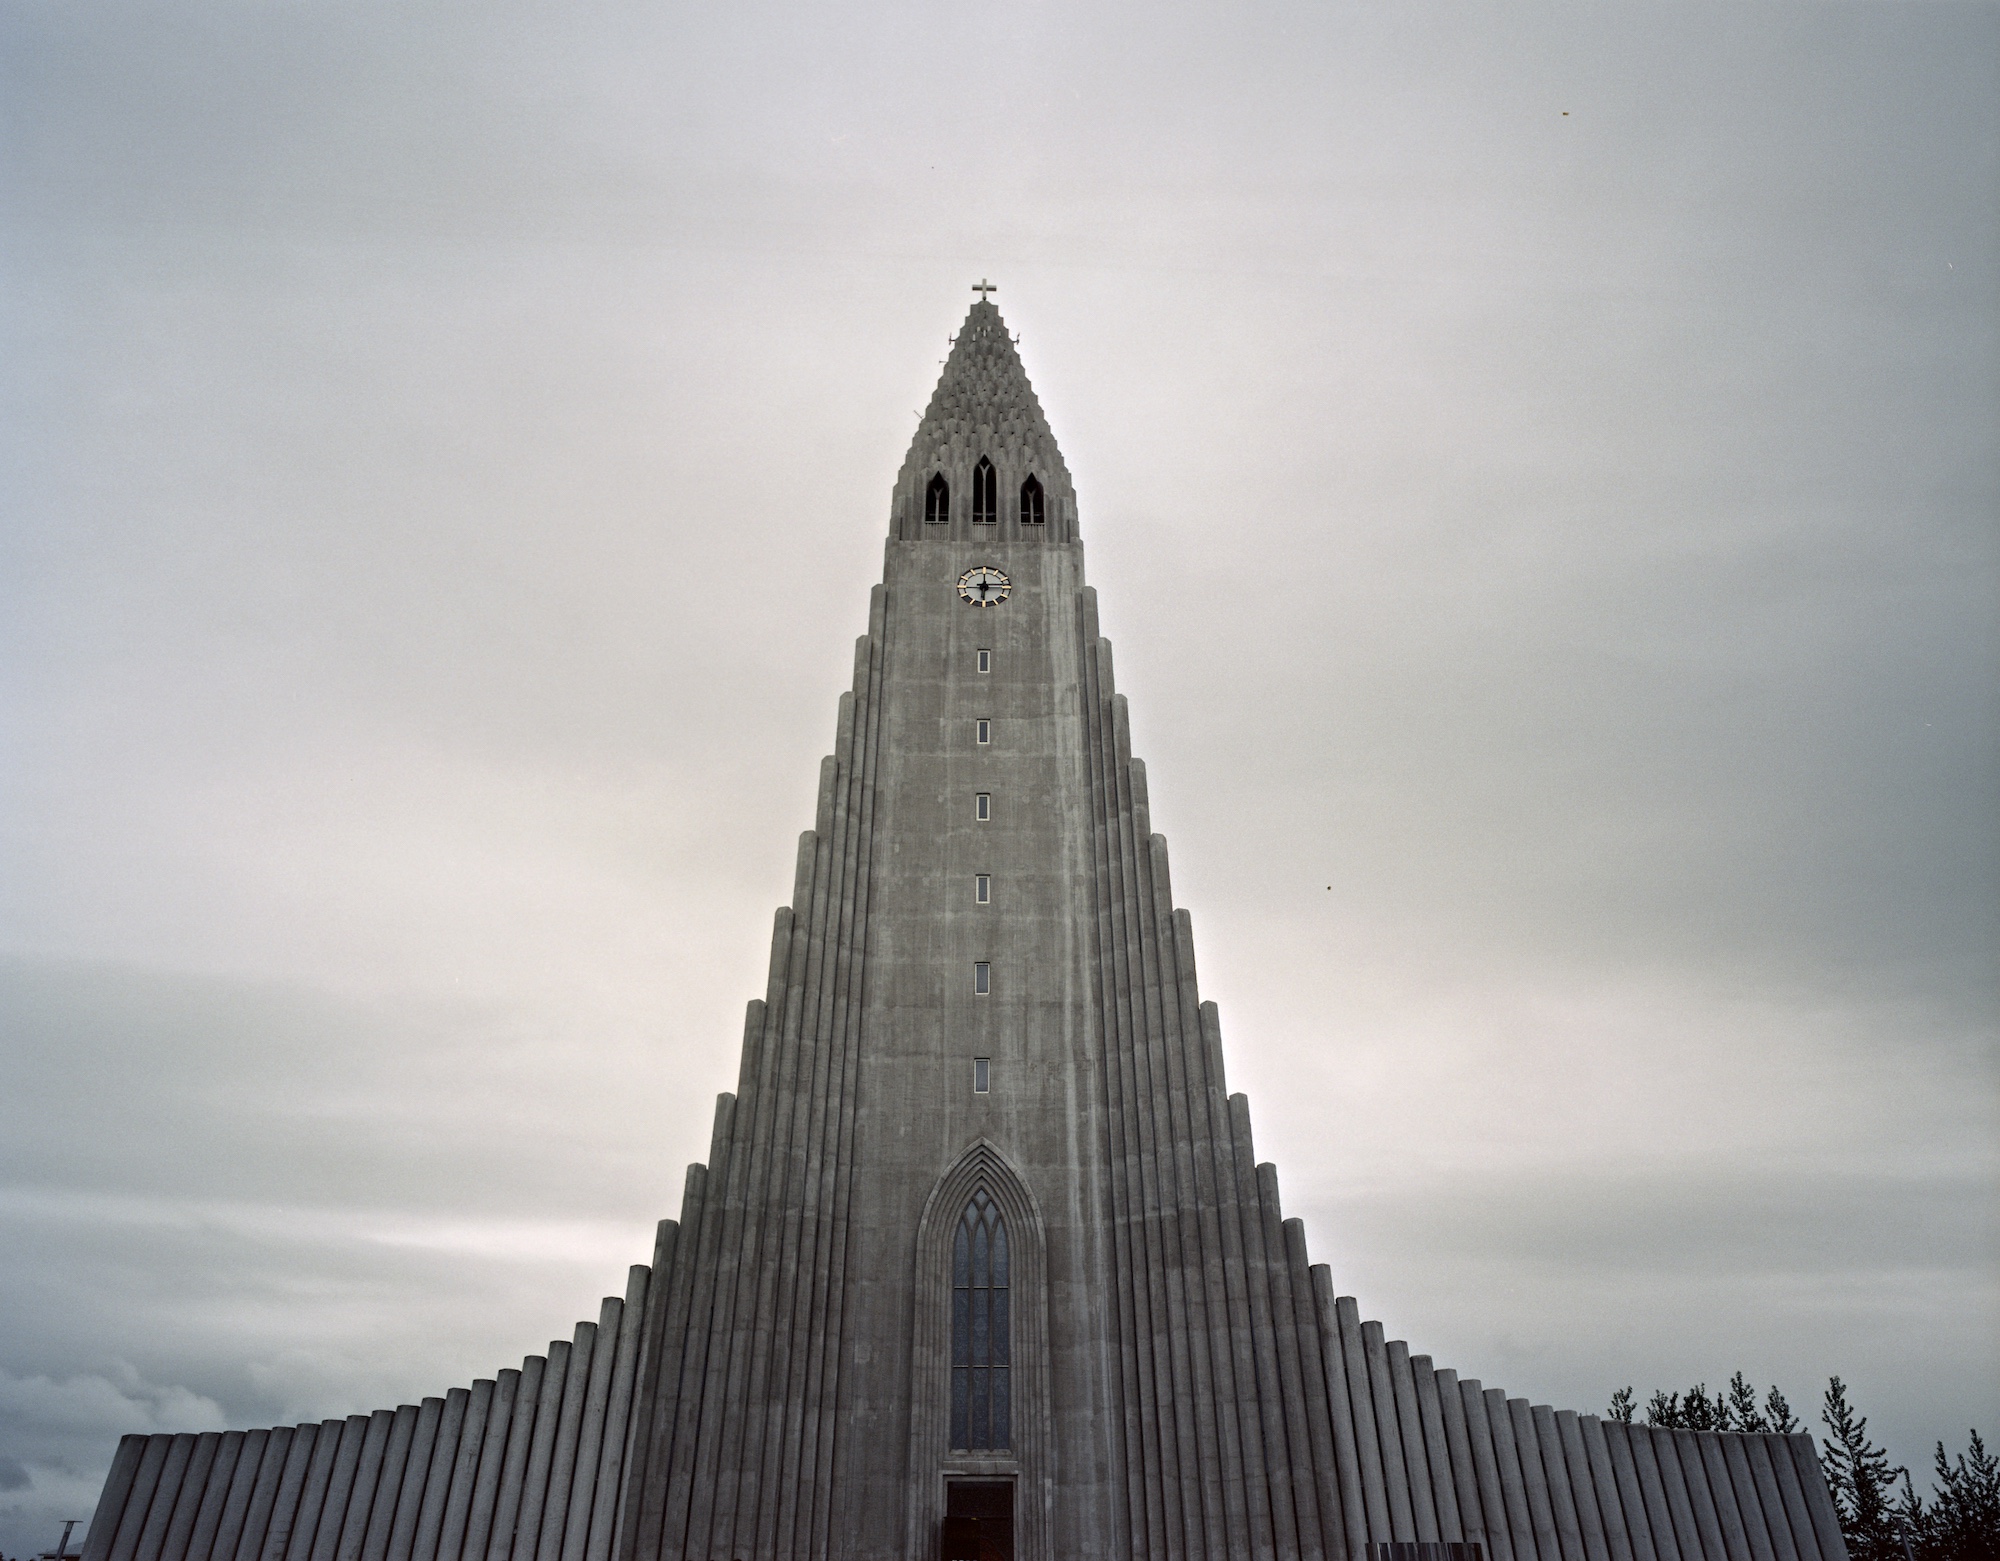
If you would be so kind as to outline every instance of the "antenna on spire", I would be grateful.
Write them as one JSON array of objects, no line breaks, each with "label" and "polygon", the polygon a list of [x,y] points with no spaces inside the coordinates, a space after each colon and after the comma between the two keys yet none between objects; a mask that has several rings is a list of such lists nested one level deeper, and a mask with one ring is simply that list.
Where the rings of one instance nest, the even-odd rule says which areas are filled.
[{"label": "antenna on spire", "polygon": [[997,286],[982,278],[981,282],[973,285],[972,290],[981,295],[981,302],[987,301],[987,294],[998,291]]}]

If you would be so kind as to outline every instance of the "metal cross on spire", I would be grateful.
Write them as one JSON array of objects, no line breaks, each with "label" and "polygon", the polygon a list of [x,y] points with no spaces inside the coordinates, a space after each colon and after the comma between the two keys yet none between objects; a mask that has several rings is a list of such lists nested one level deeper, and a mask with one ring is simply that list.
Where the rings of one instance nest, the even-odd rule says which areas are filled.
[{"label": "metal cross on spire", "polygon": [[982,278],[981,282],[973,285],[972,290],[980,294],[982,303],[987,301],[987,295],[998,290],[996,286]]}]

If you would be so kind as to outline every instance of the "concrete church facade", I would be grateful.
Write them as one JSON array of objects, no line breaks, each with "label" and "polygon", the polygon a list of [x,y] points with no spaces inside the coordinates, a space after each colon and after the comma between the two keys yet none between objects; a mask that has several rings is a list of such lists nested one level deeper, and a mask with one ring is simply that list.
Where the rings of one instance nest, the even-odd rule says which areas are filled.
[{"label": "concrete church facade", "polygon": [[1246,1100],[1226,1092],[1217,1013],[1198,996],[1187,912],[1177,909],[1084,567],[1071,478],[996,307],[982,295],[962,326],[894,490],[887,553],[786,909],[777,912],[767,993],[749,1005],[737,1090],[719,1099],[707,1163],[689,1167],[681,1209],[618,1297],[543,1354],[422,1403],[291,1428],[124,1439],[93,1520],[83,1561],[689,1561],[738,1558],[1338,1558],[1342,1561],[1845,1561],[1811,1437],[1658,1431],[1530,1405],[1409,1353],[1308,1262],[1301,1223],[1281,1217],[1275,1168],[1255,1163]]}]

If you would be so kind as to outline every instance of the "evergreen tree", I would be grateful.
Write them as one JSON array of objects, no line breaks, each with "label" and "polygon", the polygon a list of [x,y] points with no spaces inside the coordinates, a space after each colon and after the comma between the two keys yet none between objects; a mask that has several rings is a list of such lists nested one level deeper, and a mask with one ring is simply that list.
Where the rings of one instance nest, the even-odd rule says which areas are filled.
[{"label": "evergreen tree", "polygon": [[1857,1415],[1848,1404],[1844,1384],[1838,1376],[1831,1378],[1823,1401],[1822,1418],[1833,1436],[1824,1439],[1822,1463],[1850,1554],[1857,1561],[1904,1561],[1902,1541],[1895,1520],[1894,1491],[1901,1469],[1890,1464],[1885,1451],[1868,1441],[1866,1417]]},{"label": "evergreen tree", "polygon": [[1612,1394],[1607,1414],[1609,1420],[1630,1425],[1634,1416],[1633,1389],[1629,1385],[1616,1391]]},{"label": "evergreen tree", "polygon": [[1796,1433],[1802,1429],[1800,1422],[1793,1416],[1787,1400],[1774,1383],[1769,1390],[1765,1402],[1764,1415],[1770,1431],[1787,1435]]},{"label": "evergreen tree", "polygon": [[1744,1432],[1764,1432],[1772,1429],[1758,1406],[1755,1390],[1740,1371],[1733,1374],[1730,1382],[1727,1407],[1731,1422],[1730,1428]]},{"label": "evergreen tree", "polygon": [[1935,1446],[1935,1489],[1932,1504],[1926,1509],[1905,1472],[1897,1516],[1907,1527],[1918,1561],[2000,1561],[2000,1461],[1988,1453],[1976,1428],[1970,1434],[1970,1449],[1953,1461],[1947,1459],[1942,1442]]}]

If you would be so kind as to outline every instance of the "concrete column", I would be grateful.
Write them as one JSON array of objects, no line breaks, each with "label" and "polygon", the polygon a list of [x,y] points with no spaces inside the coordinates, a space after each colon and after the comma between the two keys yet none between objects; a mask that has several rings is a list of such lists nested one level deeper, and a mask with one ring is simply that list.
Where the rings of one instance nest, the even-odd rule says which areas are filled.
[{"label": "concrete column", "polygon": [[198,1433],[159,1552],[160,1561],[186,1561],[187,1550],[202,1507],[208,1498],[210,1478],[221,1443],[221,1432]]},{"label": "concrete column", "polygon": [[1610,1472],[1608,1481],[1599,1470],[1599,1491],[1615,1490],[1624,1521],[1624,1532],[1632,1548],[1633,1561],[1676,1561],[1677,1556],[1669,1532],[1667,1553],[1663,1558],[1657,1551],[1653,1524],[1631,1449],[1627,1426],[1620,1422],[1606,1422],[1590,1416],[1583,1423],[1585,1443],[1594,1465],[1601,1456]]},{"label": "concrete column", "polygon": [[1306,1410],[1306,1389],[1295,1323],[1298,1307],[1291,1288],[1291,1269],[1284,1259],[1284,1240],[1276,1165],[1267,1162],[1256,1167],[1265,1231],[1265,1244],[1270,1270],[1271,1304],[1283,1395],[1299,1553],[1306,1558],[1323,1557],[1326,1552],[1319,1517],[1317,1486],[1312,1465],[1312,1444]]},{"label": "concrete column", "polygon": [[603,1434],[624,1309],[621,1298],[607,1297],[602,1300],[587,1386],[583,1399],[567,1505],[567,1515],[560,1553],[561,1561],[584,1561],[595,1502],[597,1476],[603,1445]]},{"label": "concrete column", "polygon": [[652,1271],[637,1264],[630,1269],[619,1331],[593,1502],[585,1561],[610,1561],[615,1538],[620,1482],[629,1445],[629,1430],[639,1358],[643,1345],[645,1316]]},{"label": "concrete column", "polygon": [[1317,1265],[1310,1269],[1315,1309],[1320,1338],[1324,1387],[1327,1395],[1336,1474],[1342,1501],[1344,1555],[1351,1561],[1366,1561],[1368,1537],[1367,1522],[1345,1365],[1342,1358],[1335,1299],[1328,1266]]},{"label": "concrete column", "polygon": [[[807,1492],[779,1532],[795,1552],[805,1548],[817,1554],[831,1544],[835,1414],[838,1400],[845,1271],[852,1181],[850,1150],[854,1136],[858,1091],[846,1081],[839,1096],[823,1299],[817,1306],[809,1366],[812,1391],[802,1419],[797,1482]],[[866,652],[857,651],[857,688],[866,690],[865,708],[857,717],[860,760],[854,788],[859,810],[853,926],[866,927],[873,846],[873,825],[880,730],[887,592],[880,584],[872,590]],[[858,1071],[864,946],[857,937],[842,1008],[842,1078],[852,1082]]]},{"label": "concrete column", "polygon": [[[1458,1385],[1479,1493],[1487,1554],[1510,1561],[1515,1561],[1512,1524],[1507,1511],[1498,1457],[1480,1379],[1463,1379]],[[1518,1561],[1534,1561],[1532,1549]]]},{"label": "concrete column", "polygon": [[157,1554],[161,1561],[185,1561],[187,1545],[208,1492],[209,1477],[221,1439],[221,1432],[195,1433],[195,1440],[172,1505],[172,1511],[161,1539]]},{"label": "concrete column", "polygon": [[452,1388],[445,1396],[426,1474],[422,1502],[412,1543],[411,1561],[437,1561],[451,1481],[471,1394],[467,1388]]},{"label": "concrete column", "polygon": [[263,1464],[275,1433],[269,1430],[258,1429],[244,1433],[217,1529],[211,1539],[208,1554],[199,1561],[234,1561]]},{"label": "concrete column", "polygon": [[1731,1553],[1718,1512],[1715,1495],[1711,1489],[1701,1455],[1697,1433],[1677,1430],[1663,1433],[1657,1439],[1663,1470],[1669,1460],[1677,1458],[1695,1521],[1703,1556],[1709,1561],[1747,1561],[1747,1555],[1740,1549]]},{"label": "concrete column", "polygon": [[1545,1480],[1557,1538],[1564,1561],[1585,1561],[1585,1557],[1578,1503],[1570,1483],[1568,1462],[1551,1406],[1537,1405],[1530,1408],[1531,1422]]},{"label": "concrete column", "polygon": [[[1643,1443],[1645,1459],[1651,1460],[1656,1467],[1679,1550],[1684,1561],[1721,1561],[1718,1532],[1716,1539],[1717,1548],[1711,1551],[1699,1525],[1671,1431],[1635,1426],[1632,1430],[1636,1455]],[[1645,1465],[1642,1461],[1642,1480]]]},{"label": "concrete column", "polygon": [[[1598,1495],[1598,1514],[1604,1523],[1604,1540],[1614,1561],[1657,1561],[1652,1552],[1652,1537],[1646,1528],[1646,1508],[1638,1495],[1638,1478],[1613,1464],[1609,1438],[1604,1435],[1604,1423],[1594,1415],[1577,1415],[1576,1434],[1584,1447],[1584,1461],[1590,1465],[1590,1483]],[[1625,1464],[1631,1465],[1629,1452]]]},{"label": "concrete column", "polygon": [[1778,1485],[1770,1456],[1767,1435],[1747,1433],[1741,1436],[1740,1443],[1757,1496],[1766,1538],[1776,1561],[1802,1561],[1796,1546],[1783,1497]]},{"label": "concrete column", "polygon": [[1151,1314],[1136,1116],[1136,1084],[1129,1042],[1129,1015],[1122,1010],[1120,985],[1115,979],[1116,943],[1110,886],[1114,809],[1109,788],[1110,747],[1107,718],[1110,683],[1109,649],[1097,632],[1094,594],[1086,590],[1080,603],[1086,749],[1092,797],[1098,947],[1106,952],[1097,986],[1104,1049],[1115,1271],[1114,1297],[1119,1309],[1127,1516],[1133,1553],[1152,1554],[1156,1541],[1163,1545],[1158,1433],[1150,1353],[1143,1333]]},{"label": "concrete column", "polygon": [[1344,1511],[1341,1504],[1317,1314],[1310,1263],[1302,1220],[1294,1217],[1283,1222],[1286,1262],[1293,1295],[1292,1327],[1297,1340],[1312,1458],[1313,1481],[1318,1497],[1322,1554],[1337,1561],[1346,1554]]},{"label": "concrete column", "polygon": [[[522,1506],[528,1460],[537,1422],[537,1411],[546,1363],[544,1356],[526,1356],[518,1374],[496,1502],[484,1561],[509,1561],[515,1549],[516,1526]],[[464,1561],[480,1561],[468,1551]]]},{"label": "concrete column", "polygon": [[1799,1484],[1807,1505],[1822,1561],[1845,1561],[1845,1545],[1811,1435],[1799,1432],[1787,1438]]},{"label": "concrete column", "polygon": [[1228,1098],[1231,1126],[1231,1148],[1237,1174],[1233,1191],[1240,1233],[1247,1317],[1256,1370],[1260,1453],[1275,1550],[1282,1557],[1300,1553],[1302,1542],[1297,1519],[1294,1456],[1306,1450],[1291,1447],[1286,1416],[1284,1376],[1278,1350],[1268,1251],[1268,1222],[1263,1211],[1262,1176],[1254,1161],[1254,1148],[1247,1096],[1236,1094]]},{"label": "concrete column", "polygon": [[[1152,831],[1142,762],[1132,761],[1135,856],[1133,865],[1141,943],[1141,967],[1161,1091],[1158,1100],[1175,1198],[1169,1208],[1181,1243],[1177,1273],[1186,1319],[1197,1467],[1191,1473],[1200,1491],[1204,1546],[1210,1555],[1242,1555],[1249,1537],[1243,1502],[1240,1449],[1234,1437],[1233,1403],[1225,1398],[1230,1378],[1224,1316],[1211,1316],[1210,1289],[1219,1252],[1212,1180],[1199,1161],[1190,1102],[1186,1037],[1181,1024],[1183,1000],[1174,963],[1170,878],[1164,838]],[[1291,1442],[1292,1502],[1301,1553],[1310,1551],[1306,1533],[1317,1528],[1316,1497],[1311,1493],[1309,1455],[1301,1430]],[[1265,1240],[1274,1326],[1282,1342],[1289,1298],[1282,1290],[1282,1240],[1267,1208]]]},{"label": "concrete column", "polygon": [[[330,1419],[320,1422],[312,1446],[312,1456],[294,1509],[290,1515],[290,1528],[285,1553],[287,1561],[309,1561],[323,1517],[328,1493],[343,1442],[349,1433],[345,1419]],[[358,1438],[354,1453],[358,1457]]]},{"label": "concrete column", "polygon": [[[1776,1549],[1771,1530],[1774,1525],[1766,1517],[1748,1459],[1744,1435],[1735,1433],[1717,1435],[1713,1442],[1704,1445],[1705,1462],[1711,1465],[1711,1485],[1719,1483],[1714,1464],[1721,1463],[1720,1482],[1725,1484],[1752,1561],[1776,1561]],[[1726,1538],[1728,1530],[1728,1514],[1723,1512]],[[1779,1512],[1776,1526],[1783,1527],[1783,1517]],[[1718,1493],[1718,1509],[1726,1506]]]},{"label": "concrete column", "polygon": [[242,1430],[221,1433],[205,1486],[203,1501],[184,1553],[185,1561],[208,1561],[233,1483],[246,1435]]},{"label": "concrete column", "polygon": [[105,1561],[116,1533],[119,1520],[130,1497],[134,1479],[145,1450],[147,1438],[139,1433],[122,1436],[94,1510],[81,1553],[83,1561]]},{"label": "concrete column", "polygon": [[517,1368],[504,1368],[496,1372],[494,1389],[486,1420],[460,1554],[463,1561],[486,1561],[506,1463],[506,1454],[522,1376]]},{"label": "concrete column", "polygon": [[1384,1331],[1378,1321],[1364,1321],[1361,1326],[1361,1340],[1391,1522],[1391,1539],[1410,1543],[1417,1538],[1411,1494],[1412,1478],[1402,1456],[1402,1438],[1397,1419],[1394,1389],[1390,1380]]},{"label": "concrete column", "polygon": [[1781,1499],[1783,1509],[1798,1561],[1819,1561],[1819,1544],[1797,1467],[1793,1460],[1789,1440],[1782,1435],[1772,1434],[1759,1439],[1759,1444],[1766,1452]]},{"label": "concrete column", "polygon": [[161,1555],[172,1520],[174,1510],[194,1455],[197,1439],[193,1433],[180,1433],[170,1438],[137,1544],[137,1561],[154,1561]]},{"label": "concrete column", "polygon": [[1544,1561],[1576,1561],[1564,1557],[1556,1530],[1552,1505],[1530,1404],[1524,1399],[1506,1399],[1505,1407],[1520,1463],[1523,1482],[1538,1552]]},{"label": "concrete column", "polygon": [[[1243,1225],[1245,1215],[1240,1200],[1232,1195],[1238,1177],[1232,1112],[1222,1062],[1219,1011],[1210,1001],[1196,1008],[1205,1085],[1202,1102],[1208,1115],[1208,1151],[1217,1200],[1219,1255],[1213,1278],[1219,1287],[1218,1317],[1226,1332],[1229,1354],[1233,1435],[1239,1454],[1249,1552],[1275,1554],[1276,1537],[1264,1449],[1264,1389],[1259,1382]],[[1175,922],[1185,947],[1192,951],[1192,930],[1184,911]],[[1312,1331],[1316,1338],[1319,1330],[1317,1306],[1309,1281],[1304,1299],[1313,1309]]]},{"label": "concrete column", "polygon": [[409,1475],[410,1455],[420,1411],[417,1405],[404,1404],[396,1410],[376,1487],[375,1496],[362,1549],[362,1561],[386,1561],[402,1489]]},{"label": "concrete column", "polygon": [[1407,1476],[1417,1541],[1435,1543],[1441,1538],[1439,1521],[1407,1341],[1387,1341],[1384,1347],[1401,1443],[1402,1457]]},{"label": "concrete column", "polygon": [[1767,1543],[1763,1555],[1757,1555],[1750,1542],[1751,1521],[1740,1509],[1724,1450],[1727,1438],[1715,1433],[1678,1432],[1684,1464],[1688,1464],[1692,1482],[1691,1457],[1699,1459],[1703,1475],[1702,1481],[1710,1497],[1728,1561],[1771,1561]]},{"label": "concrete column", "polygon": [[436,1552],[436,1561],[461,1561],[465,1531],[469,1518],[486,1424],[490,1415],[495,1384],[492,1379],[477,1379],[472,1383],[452,1465],[450,1484]]},{"label": "concrete column", "polygon": [[[237,1554],[237,1561],[282,1561],[289,1551],[291,1533],[324,1427],[315,1424],[303,1424],[295,1428],[274,1428],[266,1456],[266,1467],[261,1471]],[[274,1457],[281,1437],[289,1438],[281,1462]],[[279,1475],[275,1487],[267,1480],[274,1467]]]},{"label": "concrete column", "polygon": [[1508,1520],[1509,1533],[1517,1556],[1542,1561],[1560,1561],[1553,1543],[1545,1554],[1537,1543],[1543,1536],[1538,1532],[1529,1499],[1510,1407],[1503,1389],[1490,1389],[1481,1394],[1490,1431]]},{"label": "concrete column", "polygon": [[335,1540],[334,1561],[359,1561],[373,1510],[375,1496],[395,1419],[395,1411],[384,1409],[366,1417],[362,1445]]},{"label": "concrete column", "polygon": [[1489,1534],[1489,1520],[1484,1507],[1460,1383],[1456,1371],[1441,1367],[1432,1372],[1462,1541],[1481,1544],[1484,1554],[1494,1554]]},{"label": "concrete column", "polygon": [[[519,1512],[515,1526],[512,1555],[513,1561],[534,1561],[543,1527],[564,1390],[570,1362],[571,1348],[569,1341],[553,1341],[549,1345],[535,1411],[534,1436],[524,1477]],[[415,1561],[431,1561],[425,1557],[418,1557]]]},{"label": "concrete column", "polygon": [[1430,1356],[1409,1356],[1408,1362],[1417,1402],[1417,1420],[1422,1432],[1430,1476],[1432,1501],[1437,1517],[1438,1537],[1443,1543],[1462,1542],[1465,1537],[1459,1509],[1450,1449],[1445,1430],[1435,1371]]},{"label": "concrete column", "polygon": [[[1607,1494],[1615,1502],[1615,1491],[1599,1492],[1584,1444],[1579,1417],[1572,1411],[1563,1410],[1553,1414],[1554,1428],[1568,1476],[1568,1483],[1587,1561],[1614,1561],[1601,1504]],[[1629,1547],[1624,1547],[1616,1561],[1629,1561]]]},{"label": "concrete column", "polygon": [[595,1323],[579,1322],[574,1333],[551,1460],[547,1499],[537,1543],[537,1561],[559,1561],[562,1551],[584,1407],[590,1383],[598,1333]]},{"label": "concrete column", "polygon": [[428,1484],[439,1429],[445,1407],[445,1399],[433,1396],[425,1398],[419,1406],[406,1463],[406,1473],[399,1491],[385,1561],[411,1561]]},{"label": "concrete column", "polygon": [[1393,1526],[1379,1431],[1357,1303],[1353,1297],[1336,1297],[1335,1307],[1340,1353],[1347,1380],[1367,1522],[1368,1540],[1372,1545],[1397,1538]]},{"label": "concrete column", "polygon": [[1681,1491],[1680,1513],[1669,1495],[1651,1430],[1641,1424],[1606,1428],[1608,1433],[1615,1431],[1629,1448],[1643,1498],[1653,1545],[1664,1561],[1700,1561],[1701,1553],[1698,1538],[1694,1535],[1692,1514]]},{"label": "concrete column", "polygon": [[348,1508],[365,1450],[371,1439],[371,1416],[356,1414],[347,1418],[339,1434],[337,1447],[310,1552],[312,1561],[336,1561]]}]

